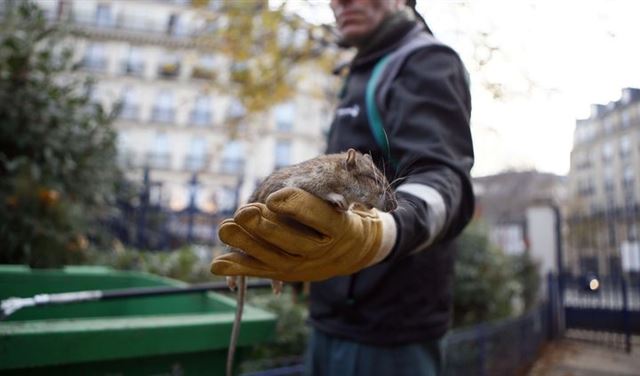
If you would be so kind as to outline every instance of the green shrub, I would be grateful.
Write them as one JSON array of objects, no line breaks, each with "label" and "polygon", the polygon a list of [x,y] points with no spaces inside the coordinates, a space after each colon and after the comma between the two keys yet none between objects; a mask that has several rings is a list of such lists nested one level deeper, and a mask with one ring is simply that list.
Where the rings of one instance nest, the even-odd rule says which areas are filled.
[{"label": "green shrub", "polygon": [[90,101],[90,82],[73,78],[72,48],[62,41],[69,35],[57,26],[47,23],[42,11],[28,0],[0,5],[8,10],[0,20],[0,177],[0,263],[28,264],[34,267],[55,267],[82,261],[91,240],[101,238],[100,227],[95,224],[112,213],[115,187],[122,176],[116,166],[115,131],[109,126],[114,116]]},{"label": "green shrub", "polygon": [[478,223],[472,223],[463,233],[458,240],[458,246],[455,267],[454,292],[454,326],[463,326],[491,320],[505,318],[521,312],[522,308],[530,307],[537,290],[537,268],[526,255],[513,257],[505,255],[501,250],[491,245],[488,239],[486,230]]},{"label": "green shrub", "polygon": [[173,251],[144,251],[120,248],[111,252],[99,251],[91,252],[89,263],[107,266],[120,270],[130,270],[146,272],[191,283],[207,282],[216,279],[224,279],[209,273],[212,251],[205,249],[201,249],[199,253],[196,247],[187,246]]}]

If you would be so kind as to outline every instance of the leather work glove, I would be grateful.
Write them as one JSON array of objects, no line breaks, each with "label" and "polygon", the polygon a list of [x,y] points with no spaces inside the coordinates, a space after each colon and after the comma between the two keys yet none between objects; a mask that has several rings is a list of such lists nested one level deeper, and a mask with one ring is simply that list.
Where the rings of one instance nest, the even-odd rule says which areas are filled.
[{"label": "leather work glove", "polygon": [[285,281],[317,281],[341,275],[349,275],[383,260],[390,252],[395,242],[397,230],[395,222],[391,214],[374,209],[339,211],[329,203],[299,188],[284,188],[268,196],[266,204],[250,203],[239,208],[232,219],[224,220],[219,229],[219,237],[225,243],[237,249],[213,259],[211,270],[214,274],[232,276],[253,276]]}]

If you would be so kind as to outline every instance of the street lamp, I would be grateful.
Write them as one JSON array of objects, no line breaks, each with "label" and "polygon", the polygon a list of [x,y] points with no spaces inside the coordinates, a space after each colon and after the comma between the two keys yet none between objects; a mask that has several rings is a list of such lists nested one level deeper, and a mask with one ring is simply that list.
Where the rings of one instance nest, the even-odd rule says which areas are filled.
[{"label": "street lamp", "polygon": [[600,288],[600,282],[598,277],[595,273],[591,272],[589,272],[585,275],[584,284],[584,288],[589,292],[593,292],[593,293],[597,292]]}]

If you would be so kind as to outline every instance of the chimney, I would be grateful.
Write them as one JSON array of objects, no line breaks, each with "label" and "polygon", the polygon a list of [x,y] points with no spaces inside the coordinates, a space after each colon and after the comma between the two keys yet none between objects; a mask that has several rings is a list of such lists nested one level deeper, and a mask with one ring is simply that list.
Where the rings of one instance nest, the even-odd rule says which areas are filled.
[{"label": "chimney", "polygon": [[596,118],[603,114],[606,108],[606,106],[605,105],[597,104],[592,104],[591,107],[591,113],[590,118]]}]

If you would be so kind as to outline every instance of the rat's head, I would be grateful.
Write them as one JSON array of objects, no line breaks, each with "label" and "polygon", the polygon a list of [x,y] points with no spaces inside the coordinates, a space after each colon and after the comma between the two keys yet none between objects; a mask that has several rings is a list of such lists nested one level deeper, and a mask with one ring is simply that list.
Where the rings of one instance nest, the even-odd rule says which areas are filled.
[{"label": "rat's head", "polygon": [[369,208],[375,207],[380,210],[387,211],[395,210],[397,206],[397,202],[389,183],[383,173],[377,168],[370,155],[360,153],[353,149],[349,149],[345,154],[343,162],[348,178],[343,181],[349,183],[345,190],[344,195],[348,202],[353,203],[358,203]]}]

